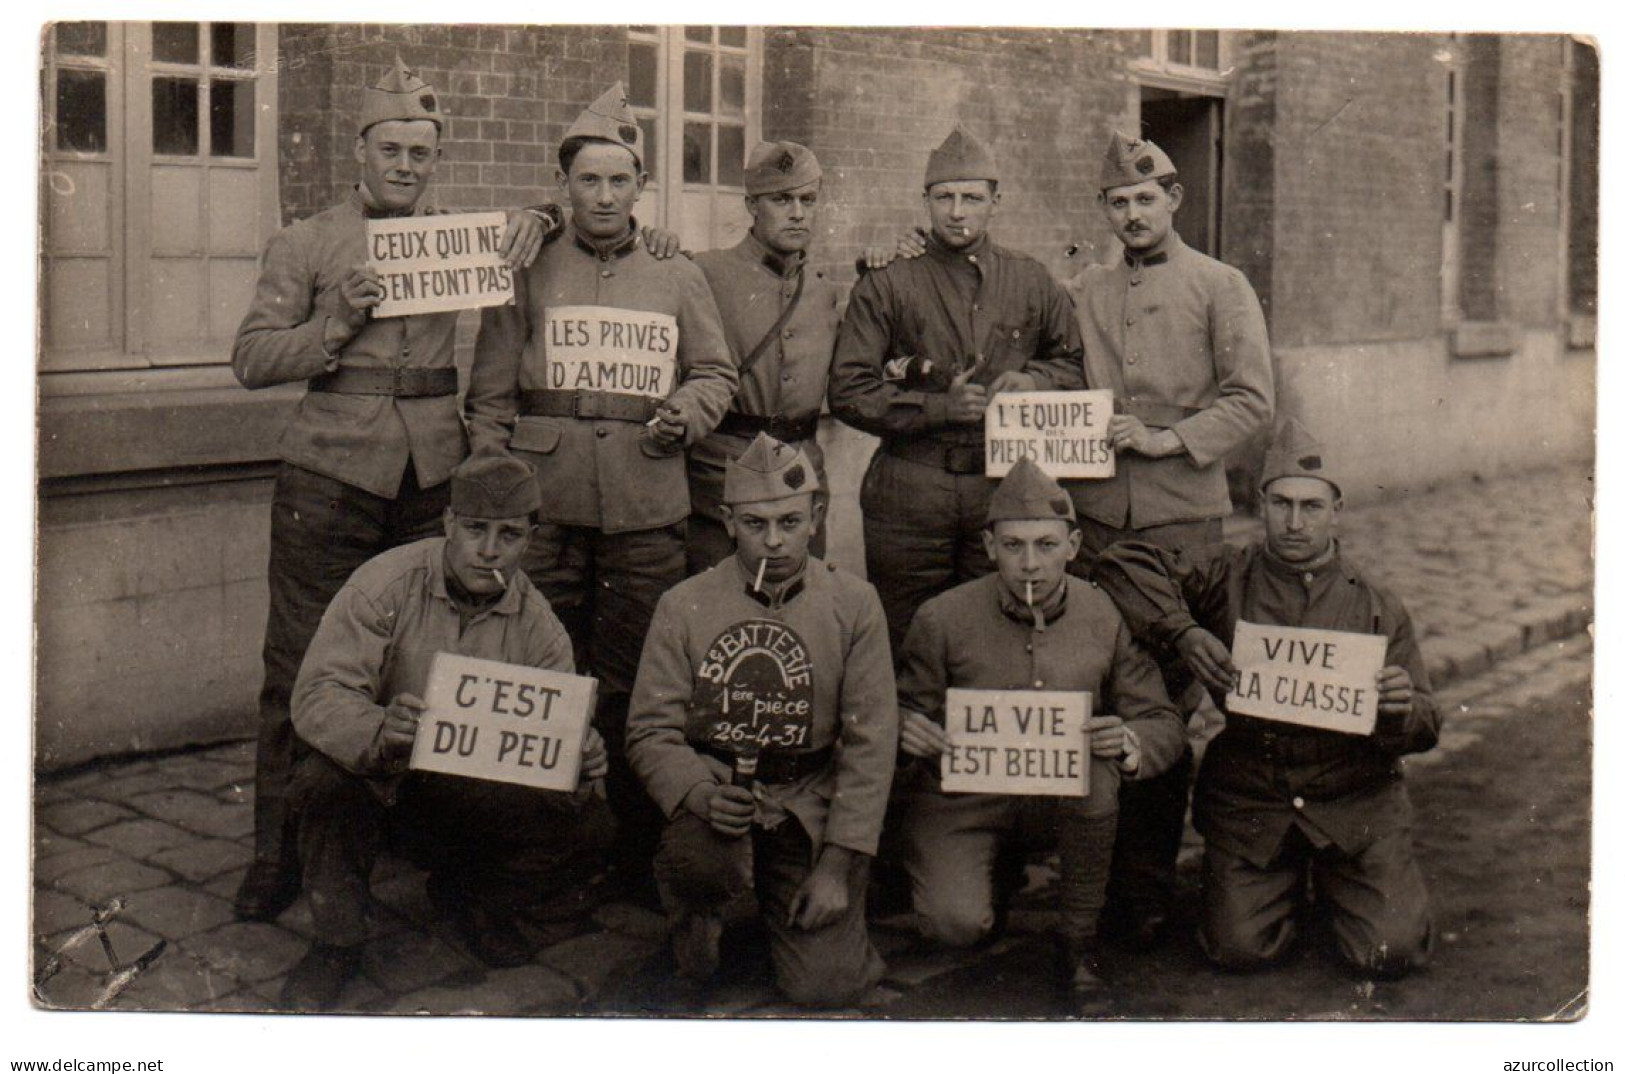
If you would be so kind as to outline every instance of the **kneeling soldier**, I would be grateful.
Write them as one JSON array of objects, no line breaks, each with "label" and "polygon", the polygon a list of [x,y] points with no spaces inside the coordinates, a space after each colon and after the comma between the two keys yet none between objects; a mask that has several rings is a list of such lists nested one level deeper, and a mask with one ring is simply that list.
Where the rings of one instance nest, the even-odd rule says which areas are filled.
[{"label": "kneeling soldier", "polygon": [[640,664],[628,726],[629,758],[653,798],[669,818],[654,865],[661,896],[671,920],[679,974],[700,984],[716,970],[723,909],[753,886],[768,931],[778,984],[793,1001],[816,1006],[851,1005],[878,981],[884,966],[867,935],[864,906],[867,865],[876,848],[892,777],[897,739],[895,687],[884,617],[874,587],[808,555],[822,515],[815,469],[805,454],[760,433],[743,456],[726,464],[723,514],[737,553],[667,592],[657,609]]},{"label": "kneeling soldier", "polygon": [[376,556],[353,574],[326,611],[301,668],[293,695],[293,724],[307,750],[295,769],[291,797],[316,941],[285,982],[281,1003],[292,1010],[330,1007],[358,966],[365,937],[369,875],[387,836],[393,835],[429,873],[429,894],[476,954],[492,966],[527,963],[534,951],[517,927],[516,915],[552,896],[568,894],[600,867],[612,828],[608,808],[588,784],[608,771],[603,740],[592,730],[583,753],[581,787],[573,795],[456,776],[408,771],[432,657],[442,652],[572,673],[572,645],[561,624],[519,568],[541,500],[532,470],[512,458],[481,458],[464,463],[452,473],[444,536],[422,540]]},{"label": "kneeling soldier", "polygon": [[1425,962],[1433,943],[1428,899],[1410,842],[1411,810],[1398,758],[1434,747],[1441,723],[1409,615],[1398,598],[1375,585],[1344,557],[1335,535],[1343,499],[1319,446],[1295,419],[1285,426],[1267,456],[1261,494],[1265,540],[1240,549],[1222,545],[1182,554],[1131,541],[1110,546],[1096,565],[1096,576],[1140,638],[1176,651],[1221,704],[1238,679],[1230,653],[1238,622],[1385,636],[1386,654],[1376,684],[1377,713],[1373,732],[1366,736],[1231,713],[1206,752],[1197,782],[1193,819],[1205,840],[1201,942],[1211,959],[1230,968],[1252,968],[1276,961],[1294,941],[1309,876],[1317,899],[1327,904],[1340,955],[1362,973],[1395,977]]},{"label": "kneeling soldier", "polygon": [[1072,502],[1058,484],[1025,459],[1005,478],[991,498],[983,544],[998,573],[967,582],[922,605],[905,640],[898,681],[902,752],[935,763],[950,745],[943,723],[948,688],[1088,691],[1097,713],[1086,723],[1091,756],[1087,797],[1051,799],[943,792],[936,774],[927,772],[904,806],[900,841],[921,931],[928,938],[955,947],[987,938],[996,924],[995,867],[1004,844],[1031,819],[1052,820],[1059,834],[1061,930],[1072,996],[1081,1005],[1093,1005],[1105,992],[1096,961],[1096,932],[1115,838],[1119,781],[1156,776],[1178,757],[1184,745],[1183,728],[1165,694],[1158,668],[1135,643],[1107,596],[1065,571],[1081,545]]}]

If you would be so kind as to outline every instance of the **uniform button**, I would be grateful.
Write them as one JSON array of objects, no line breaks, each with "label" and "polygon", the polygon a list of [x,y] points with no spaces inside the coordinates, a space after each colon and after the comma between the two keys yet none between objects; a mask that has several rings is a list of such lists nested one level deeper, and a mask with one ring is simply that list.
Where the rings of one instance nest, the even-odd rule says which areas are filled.
[{"label": "uniform button", "polygon": [[783,338],[790,339],[794,337],[795,333],[793,329],[786,329],[783,333]]},{"label": "uniform button", "polygon": [[1295,809],[1302,810],[1305,805],[1305,801],[1301,796],[1292,798],[1292,804]]},{"label": "uniform button", "polygon": [[1031,644],[1027,644],[1025,647],[1026,652],[1030,653],[1033,652],[1033,647]]},{"label": "uniform button", "polygon": [[1138,358],[1134,355],[1130,355],[1126,360],[1127,365],[1133,365],[1137,363]]},{"label": "uniform button", "polygon": [[605,278],[609,278],[613,276],[613,271],[605,269],[600,272],[601,277]]},{"label": "uniform button", "polygon": [[973,264],[977,263],[977,255],[969,255],[967,258],[968,262]]},{"label": "uniform button", "polygon": [[784,382],[790,382],[794,379],[792,375],[787,373],[781,375],[781,380]]},{"label": "uniform button", "polygon": [[1042,689],[1045,685],[1043,680],[1035,680],[1033,684],[1035,689]]},{"label": "uniform button", "polygon": [[975,361],[979,363],[983,361],[985,356],[982,352],[978,352],[975,356]]},{"label": "uniform button", "polygon": [[982,308],[981,304],[977,303],[972,305],[973,312],[981,312]]},{"label": "uniform button", "polygon": [[1125,317],[1125,323],[1131,326],[1135,323],[1136,319],[1132,316]]},{"label": "uniform button", "polygon": [[1130,286],[1138,286],[1141,282],[1141,278],[1137,277],[1131,277],[1129,281]]},{"label": "uniform button", "polygon": [[594,431],[599,438],[607,437],[608,433],[608,427],[600,426]]}]

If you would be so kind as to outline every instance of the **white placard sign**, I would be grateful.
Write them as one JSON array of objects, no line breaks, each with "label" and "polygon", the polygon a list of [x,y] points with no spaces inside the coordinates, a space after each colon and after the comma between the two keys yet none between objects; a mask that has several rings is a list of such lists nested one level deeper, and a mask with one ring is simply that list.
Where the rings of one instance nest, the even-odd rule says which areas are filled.
[{"label": "white placard sign", "polygon": [[548,790],[573,791],[577,786],[584,744],[595,703],[596,679],[440,652],[434,655],[424,698],[427,708],[420,720],[410,764],[412,769],[520,784]]},{"label": "white placard sign", "polygon": [[940,761],[943,791],[1072,797],[1088,795],[1089,743],[1085,726],[1091,711],[1091,694],[1084,692],[954,689],[946,691],[945,726],[950,745]]},{"label": "white placard sign", "polygon": [[1231,659],[1241,676],[1238,688],[1227,695],[1226,704],[1230,712],[1359,735],[1371,734],[1377,715],[1377,679],[1386,657],[1387,639],[1380,635],[1286,627],[1237,621]]},{"label": "white placard sign", "polygon": [[546,388],[565,391],[582,390],[632,394],[664,399],[676,387],[678,328],[675,317],[664,313],[595,306],[563,306],[546,308],[544,330],[546,361]]},{"label": "white placard sign", "polygon": [[383,277],[384,301],[372,311],[376,318],[434,313],[506,304],[514,299],[513,275],[497,253],[506,224],[506,215],[500,212],[420,216],[367,220],[368,265]]},{"label": "white placard sign", "polygon": [[1109,478],[1115,475],[1115,456],[1106,432],[1113,410],[1111,390],[1000,393],[990,400],[985,411],[986,475],[1003,478],[1021,458],[1031,458],[1052,479]]}]

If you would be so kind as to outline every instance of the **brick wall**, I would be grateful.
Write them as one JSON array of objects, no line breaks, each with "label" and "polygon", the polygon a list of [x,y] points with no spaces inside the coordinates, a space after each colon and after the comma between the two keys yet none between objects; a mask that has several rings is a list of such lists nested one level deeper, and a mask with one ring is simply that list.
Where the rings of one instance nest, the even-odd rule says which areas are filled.
[{"label": "brick wall", "polygon": [[1562,58],[1560,38],[1548,35],[1505,36],[1503,40],[1498,158],[1500,163],[1497,276],[1499,316],[1525,326],[1555,326],[1560,315],[1562,188]]},{"label": "brick wall", "polygon": [[1571,103],[1572,169],[1568,191],[1569,207],[1568,265],[1569,308],[1570,312],[1594,315],[1597,311],[1597,242],[1599,175],[1598,163],[1599,113],[1599,85],[1597,49],[1594,45],[1576,41],[1573,45],[1574,91]]},{"label": "brick wall", "polygon": [[1280,33],[1277,40],[1276,73],[1274,268],[1271,283],[1274,343],[1281,346],[1312,342],[1382,341],[1430,336],[1439,330],[1445,82],[1437,54],[1443,39],[1428,35]]},{"label": "brick wall", "polygon": [[[1122,70],[1125,34],[1107,31],[777,28],[766,31],[764,136],[802,141],[815,150],[827,174],[818,256],[842,285],[853,281],[853,262],[866,243],[889,242],[901,228],[927,221],[920,195],[928,154],[959,121],[990,145],[1006,176],[992,233],[999,242],[1037,256],[1061,277],[1071,276],[1083,261],[1105,256],[1110,235],[1095,204],[1092,181],[1110,129],[1128,125],[1134,91]],[[1074,242],[1081,248],[1070,262],[1063,253]]]}]

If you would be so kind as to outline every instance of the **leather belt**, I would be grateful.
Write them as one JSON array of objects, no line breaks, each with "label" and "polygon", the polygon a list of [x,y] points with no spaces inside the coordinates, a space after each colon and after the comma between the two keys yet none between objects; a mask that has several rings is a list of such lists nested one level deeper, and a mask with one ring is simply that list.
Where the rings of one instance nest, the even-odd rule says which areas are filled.
[{"label": "leather belt", "polygon": [[583,390],[534,389],[521,392],[520,415],[645,422],[653,417],[660,400],[647,396],[633,394]]},{"label": "leather belt", "polygon": [[1153,402],[1115,400],[1116,412],[1137,418],[1148,427],[1160,429],[1170,428],[1187,418],[1201,412],[1199,408]]},{"label": "leather belt", "polygon": [[716,432],[753,439],[758,433],[765,433],[781,441],[788,442],[811,439],[816,435],[818,417],[816,413],[797,418],[780,415],[757,415],[730,411],[725,414],[716,428]]},{"label": "leather belt", "polygon": [[[791,783],[819,772],[829,764],[833,757],[833,746],[801,753],[763,752],[758,755],[758,764],[755,780],[765,784],[778,784]],[[733,767],[737,760],[737,754],[706,744],[695,746],[698,752],[716,758]]]},{"label": "leather belt", "polygon": [[400,398],[454,396],[458,388],[458,374],[454,367],[431,368],[344,368],[312,378],[308,386],[311,391],[342,394],[388,396]]},{"label": "leather belt", "polygon": [[984,474],[986,466],[985,446],[981,444],[958,444],[929,440],[898,440],[884,442],[882,449],[885,453],[900,459],[932,466],[955,475]]}]

